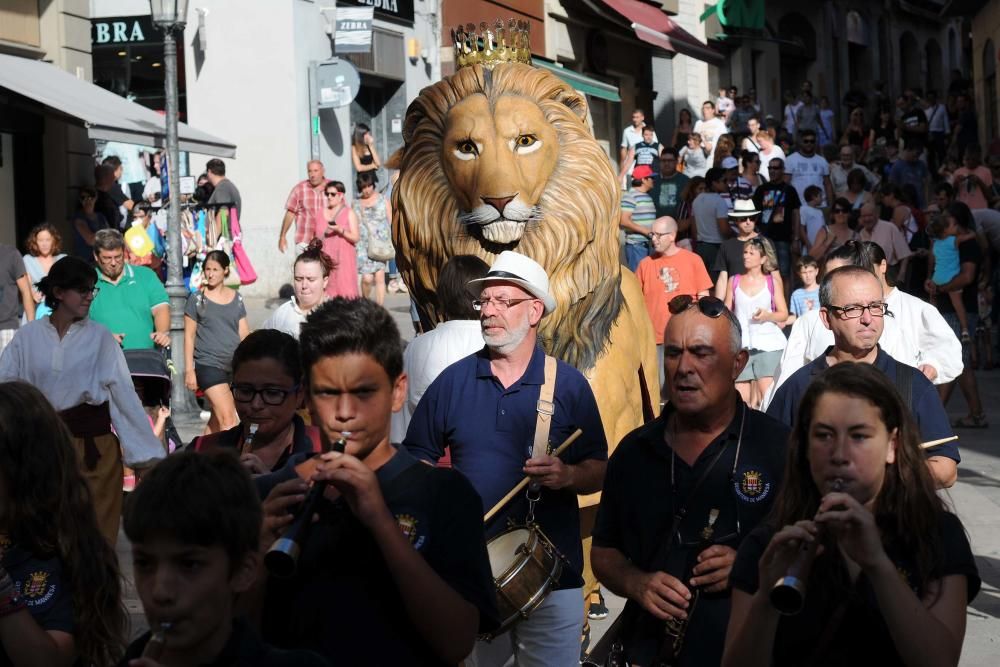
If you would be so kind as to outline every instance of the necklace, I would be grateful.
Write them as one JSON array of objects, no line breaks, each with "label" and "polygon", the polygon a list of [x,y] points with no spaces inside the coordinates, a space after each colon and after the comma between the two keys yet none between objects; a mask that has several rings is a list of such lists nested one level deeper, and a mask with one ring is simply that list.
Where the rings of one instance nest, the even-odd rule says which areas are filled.
[{"label": "necklace", "polygon": [[[744,430],[747,408],[744,402],[741,411],[741,418],[737,441],[736,450],[732,467],[730,473],[730,480],[734,479],[738,464],[741,448],[742,439]],[[671,491],[674,496],[676,493],[675,469],[676,457],[677,459],[675,448],[671,445],[671,458],[670,477]],[[669,422],[670,443],[676,442],[676,417]]]}]

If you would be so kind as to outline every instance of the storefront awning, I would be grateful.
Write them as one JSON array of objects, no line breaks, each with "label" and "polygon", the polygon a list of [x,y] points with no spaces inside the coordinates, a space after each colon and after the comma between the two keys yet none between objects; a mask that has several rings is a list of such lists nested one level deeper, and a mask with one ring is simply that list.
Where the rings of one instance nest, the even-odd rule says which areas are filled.
[{"label": "storefront awning", "polygon": [[621,102],[617,87],[592,78],[586,75],[568,69],[548,60],[532,57],[532,64],[549,70],[576,90],[581,93],[614,102]]},{"label": "storefront awning", "polygon": [[707,63],[716,65],[723,62],[724,56],[681,27],[657,7],[635,0],[601,0],[604,4],[629,21],[637,37],[641,40],[669,51],[678,53]]},{"label": "storefront awning", "polygon": [[[155,147],[165,147],[165,123],[162,115],[93,84],[79,79],[54,65],[41,61],[0,54],[0,86],[44,105],[54,114],[78,120],[82,123],[91,139],[113,141]],[[236,145],[179,122],[178,132],[180,150],[227,158],[235,157]]]}]

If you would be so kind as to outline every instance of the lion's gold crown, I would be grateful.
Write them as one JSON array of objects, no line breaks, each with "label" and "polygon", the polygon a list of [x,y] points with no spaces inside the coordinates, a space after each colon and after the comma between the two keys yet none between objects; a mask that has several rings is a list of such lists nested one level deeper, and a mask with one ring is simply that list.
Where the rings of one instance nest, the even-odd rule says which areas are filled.
[{"label": "lion's gold crown", "polygon": [[478,29],[471,23],[457,27],[451,31],[455,51],[456,69],[478,64],[490,70],[498,64],[513,62],[531,64],[530,31],[530,24],[526,21],[510,19],[506,26],[503,21],[499,19],[491,26],[485,22],[481,22]]}]

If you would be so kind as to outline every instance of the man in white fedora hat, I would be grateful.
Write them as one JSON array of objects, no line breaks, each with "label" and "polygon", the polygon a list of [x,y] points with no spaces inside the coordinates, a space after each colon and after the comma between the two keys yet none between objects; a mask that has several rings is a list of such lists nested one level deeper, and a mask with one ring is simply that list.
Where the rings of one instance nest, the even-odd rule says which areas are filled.
[{"label": "man in white fedora hat", "polygon": [[[711,271],[718,274],[715,285],[714,295],[720,299],[725,299],[728,279],[734,275],[745,273],[743,257],[743,250],[746,242],[753,238],[760,236],[756,227],[761,212],[750,199],[740,199],[735,201],[733,209],[728,216],[731,225],[735,227],[737,236],[723,241]],[[770,257],[775,255],[773,244],[765,237],[764,242],[770,249]],[[776,267],[771,276],[781,276]]]},{"label": "man in white fedora hat", "polygon": [[[527,475],[533,479],[528,493],[519,493],[485,525],[488,541],[507,531],[509,521],[521,525],[534,523],[563,557],[562,571],[542,603],[528,616],[490,642],[479,642],[466,664],[487,667],[503,665],[513,656],[515,665],[537,667],[577,664],[580,656],[580,637],[584,617],[581,573],[583,564],[577,495],[597,492],[602,486],[607,460],[607,444],[593,392],[584,376],[572,366],[547,356],[538,344],[538,327],[542,318],[557,308],[545,270],[531,258],[513,251],[501,252],[486,277],[469,282],[482,288],[473,304],[478,312],[486,347],[446,368],[427,389],[415,410],[403,444],[416,456],[433,463],[450,447],[452,465],[464,473],[484,501],[484,510],[490,510]],[[578,428],[583,434],[558,457],[550,454]],[[513,548],[499,558],[514,562]]]}]

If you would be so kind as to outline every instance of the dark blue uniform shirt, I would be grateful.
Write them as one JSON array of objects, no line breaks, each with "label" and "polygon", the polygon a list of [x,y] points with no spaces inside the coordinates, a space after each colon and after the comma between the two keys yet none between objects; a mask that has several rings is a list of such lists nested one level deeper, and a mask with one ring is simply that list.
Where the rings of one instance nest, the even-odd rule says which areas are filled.
[{"label": "dark blue uniform shirt", "polygon": [[[445,447],[450,447],[452,466],[466,476],[479,494],[486,509],[490,509],[523,478],[525,461],[531,457],[537,415],[536,406],[544,379],[544,351],[539,347],[535,351],[523,376],[506,390],[493,373],[486,348],[449,366],[432,382],[418,404],[403,444],[417,457],[434,463],[443,455]],[[555,407],[548,440],[554,449],[579,427],[584,433],[560,457],[565,464],[577,464],[587,459],[607,460],[607,442],[593,392],[584,376],[569,364],[558,361],[553,403]],[[574,572],[564,572],[559,584],[563,588],[581,586],[582,555],[577,494],[569,489],[554,490],[543,488],[534,516],[544,533],[568,560]],[[527,499],[522,495],[515,499],[486,526],[488,539],[507,530],[508,519],[523,524],[528,510]]]},{"label": "dark blue uniform shirt", "polygon": [[[910,400],[903,398],[910,408],[924,442],[947,438],[954,434],[936,388],[919,370],[913,368]],[[826,358],[830,348],[825,353],[797,371],[778,388],[767,410],[767,414],[790,426],[794,424],[800,401],[813,378],[829,368]],[[883,372],[891,382],[896,383],[897,368],[903,364],[890,356],[880,346],[873,366]],[[953,441],[924,451],[926,456],[943,456],[960,463],[959,449]]]},{"label": "dark blue uniform shirt", "polygon": [[[37,624],[45,631],[60,631],[72,634],[74,629],[72,594],[62,577],[62,565],[57,557],[39,557],[9,542],[6,537],[0,537],[0,553],[2,553],[2,564],[13,581],[18,595]],[[13,664],[0,645],[0,667]]]}]

